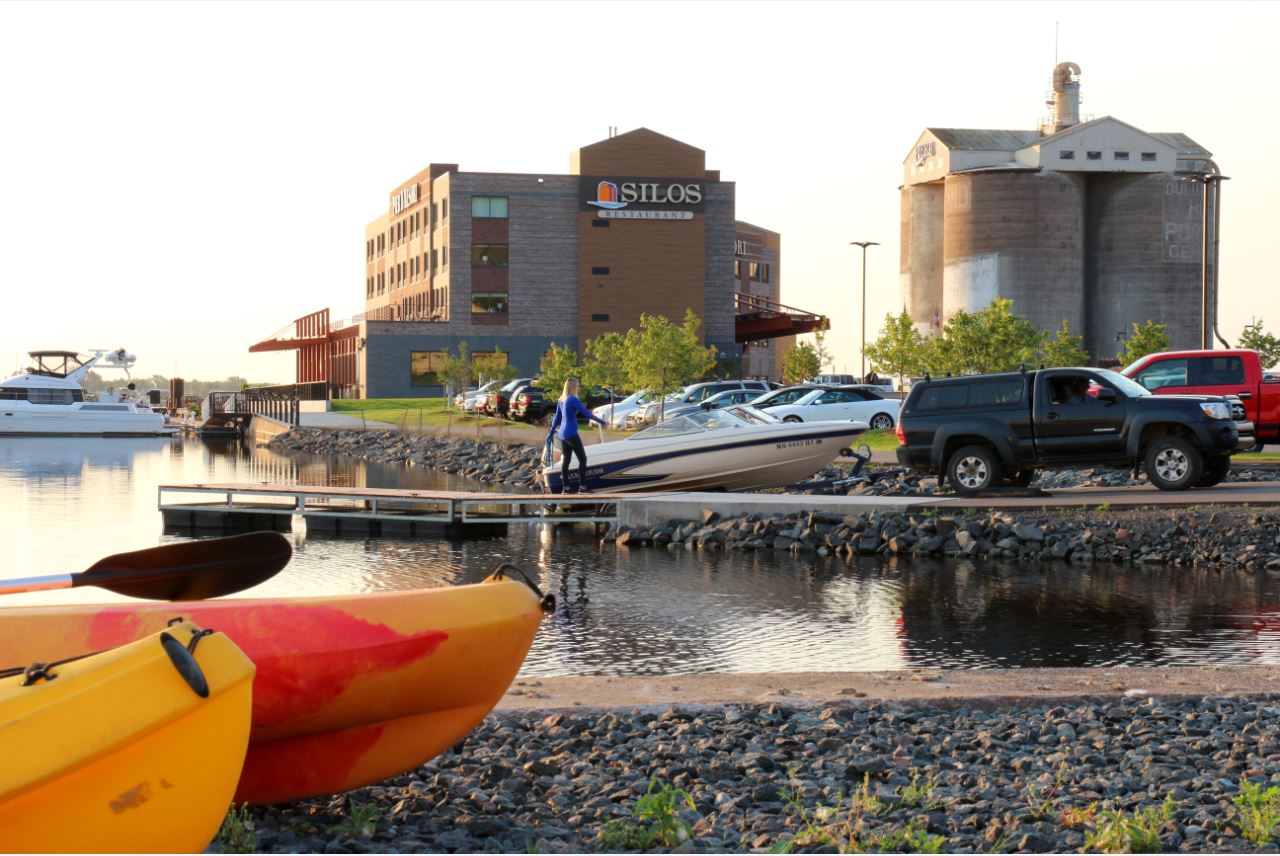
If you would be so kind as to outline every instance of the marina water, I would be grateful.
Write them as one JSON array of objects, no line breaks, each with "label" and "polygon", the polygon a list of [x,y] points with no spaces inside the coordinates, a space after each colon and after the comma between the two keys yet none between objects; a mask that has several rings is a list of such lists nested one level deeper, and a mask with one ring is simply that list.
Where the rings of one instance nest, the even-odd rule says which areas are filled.
[{"label": "marina water", "polygon": [[[1280,663],[1280,574],[1096,566],[863,558],[859,561],[763,552],[704,553],[599,546],[590,526],[512,525],[506,537],[457,540],[308,536],[298,519],[291,565],[268,582],[235,597],[327,594],[454,585],[480,581],[501,562],[511,561],[531,571],[558,600],[557,612],[546,620],[521,675],[663,674],[1053,666],[1131,666]],[[109,555],[191,536],[164,530],[157,506],[157,485],[222,482],[483,490],[492,488],[440,472],[310,456],[287,457],[238,443],[169,438],[4,438],[0,440],[0,511],[6,547],[5,577],[76,572]],[[5,605],[39,602],[100,602],[120,598],[95,588],[10,596]]]}]

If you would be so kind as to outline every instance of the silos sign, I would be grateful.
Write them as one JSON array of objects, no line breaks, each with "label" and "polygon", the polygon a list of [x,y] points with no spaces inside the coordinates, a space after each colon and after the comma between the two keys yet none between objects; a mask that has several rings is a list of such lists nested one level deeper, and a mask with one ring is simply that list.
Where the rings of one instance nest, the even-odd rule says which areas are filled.
[{"label": "silos sign", "polygon": [[662,178],[658,179],[617,179],[609,177],[584,177],[580,179],[581,207],[585,210],[593,210],[598,218],[615,219],[692,220],[695,212],[703,204],[704,192],[703,182],[698,180]]}]

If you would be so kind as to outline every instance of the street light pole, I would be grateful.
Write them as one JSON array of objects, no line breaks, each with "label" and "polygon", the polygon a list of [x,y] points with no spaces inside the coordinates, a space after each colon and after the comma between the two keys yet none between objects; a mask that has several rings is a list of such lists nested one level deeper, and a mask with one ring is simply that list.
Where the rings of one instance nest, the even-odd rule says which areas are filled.
[{"label": "street light pole", "polygon": [[861,368],[859,381],[863,382],[866,376],[865,353],[865,331],[866,295],[866,251],[869,246],[879,246],[878,242],[870,241],[854,241],[849,244],[862,248],[862,273],[861,296],[861,337],[860,354]]}]

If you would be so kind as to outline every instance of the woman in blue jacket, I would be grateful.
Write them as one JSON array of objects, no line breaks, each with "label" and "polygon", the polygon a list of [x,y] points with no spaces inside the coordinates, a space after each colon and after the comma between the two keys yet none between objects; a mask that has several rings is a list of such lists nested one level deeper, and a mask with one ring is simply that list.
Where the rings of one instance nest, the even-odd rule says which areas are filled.
[{"label": "woman in blue jacket", "polygon": [[548,443],[553,436],[560,438],[562,455],[561,476],[561,484],[566,492],[574,492],[567,489],[572,454],[576,454],[579,461],[579,492],[590,492],[586,486],[587,466],[585,449],[578,432],[577,419],[579,415],[584,415],[589,419],[603,426],[607,423],[589,411],[577,396],[579,389],[579,381],[575,378],[570,378],[565,381],[562,394],[558,401],[555,414],[548,437]]}]

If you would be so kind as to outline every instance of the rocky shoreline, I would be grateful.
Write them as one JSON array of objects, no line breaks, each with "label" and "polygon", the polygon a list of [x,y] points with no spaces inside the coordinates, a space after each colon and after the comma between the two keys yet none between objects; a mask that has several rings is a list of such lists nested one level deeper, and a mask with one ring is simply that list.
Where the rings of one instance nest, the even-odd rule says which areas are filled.
[{"label": "rocky shoreline", "polygon": [[[649,849],[682,852],[829,852],[876,849],[916,852],[1060,852],[1094,848],[1111,852],[1276,852],[1280,803],[1280,775],[1279,698],[1272,696],[1161,701],[1132,692],[1126,698],[1084,699],[1068,704],[934,706],[884,703],[801,706],[782,704],[623,710],[507,711],[492,714],[461,743],[415,772],[346,795],[250,810],[240,849],[264,852],[594,852]],[[213,852],[230,852],[221,838]]]},{"label": "rocky shoreline", "polygon": [[845,515],[824,511],[771,515],[755,514],[724,519],[706,510],[701,520],[675,520],[645,528],[620,527],[604,534],[603,540],[626,548],[653,547],[674,550],[777,550],[852,558],[863,555],[941,556],[1022,561],[1058,561],[1131,565],[1159,565],[1280,571],[1280,513],[1231,508],[1189,515],[1182,511],[1125,511],[1107,514],[1070,509],[1015,514],[985,511],[951,514],[924,512],[877,512]]}]

